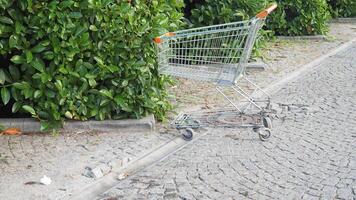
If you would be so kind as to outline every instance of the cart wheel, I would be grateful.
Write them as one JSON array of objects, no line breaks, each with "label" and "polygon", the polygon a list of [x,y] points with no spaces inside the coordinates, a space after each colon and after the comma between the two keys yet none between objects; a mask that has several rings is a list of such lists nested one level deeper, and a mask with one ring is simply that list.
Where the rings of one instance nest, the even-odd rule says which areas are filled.
[{"label": "cart wheel", "polygon": [[272,129],[272,121],[270,117],[266,116],[267,117],[263,117],[263,124],[265,128]]},{"label": "cart wheel", "polygon": [[267,128],[260,130],[258,134],[259,134],[259,137],[261,141],[265,141],[269,139],[271,135],[271,130]]},{"label": "cart wheel", "polygon": [[188,128],[187,129],[186,128],[182,134],[184,140],[188,141],[192,140],[194,131],[192,130],[194,129]]}]

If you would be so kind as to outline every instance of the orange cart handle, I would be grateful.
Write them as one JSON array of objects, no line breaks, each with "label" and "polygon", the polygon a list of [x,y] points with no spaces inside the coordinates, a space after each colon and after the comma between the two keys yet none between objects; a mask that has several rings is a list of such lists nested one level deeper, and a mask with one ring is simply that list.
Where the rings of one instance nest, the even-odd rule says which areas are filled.
[{"label": "orange cart handle", "polygon": [[262,19],[266,18],[267,16],[277,8],[277,4],[276,3],[272,5],[268,8],[262,11],[256,15],[257,18]]},{"label": "orange cart handle", "polygon": [[173,32],[169,32],[161,36],[154,38],[154,42],[156,43],[160,43],[163,42],[162,38],[160,37],[171,37],[176,35],[177,34]]}]

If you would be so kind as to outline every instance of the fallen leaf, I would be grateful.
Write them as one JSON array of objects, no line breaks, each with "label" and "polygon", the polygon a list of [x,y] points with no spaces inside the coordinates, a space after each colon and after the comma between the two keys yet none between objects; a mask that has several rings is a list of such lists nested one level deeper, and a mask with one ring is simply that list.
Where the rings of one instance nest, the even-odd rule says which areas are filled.
[{"label": "fallen leaf", "polygon": [[37,184],[42,185],[42,183],[35,181],[30,181],[23,184],[28,185],[32,185]]},{"label": "fallen leaf", "polygon": [[10,128],[6,129],[4,131],[0,132],[0,135],[19,135],[23,132],[20,131],[22,130],[18,128]]}]

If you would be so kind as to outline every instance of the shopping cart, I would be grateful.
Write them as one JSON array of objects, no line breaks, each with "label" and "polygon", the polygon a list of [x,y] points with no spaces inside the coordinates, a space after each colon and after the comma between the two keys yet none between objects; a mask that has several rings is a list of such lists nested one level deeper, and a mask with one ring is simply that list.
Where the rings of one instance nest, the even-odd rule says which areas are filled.
[{"label": "shopping cart", "polygon": [[[258,133],[261,140],[267,140],[271,134],[272,121],[269,115],[271,112],[269,95],[258,86],[246,77],[245,71],[259,30],[263,25],[266,18],[278,5],[275,4],[258,14],[250,20],[185,30],[174,32],[170,32],[154,39],[157,46],[159,70],[162,74],[202,81],[215,82],[216,90],[229,102],[229,106],[219,110],[201,112],[185,113],[178,116],[171,124],[173,127],[183,131],[184,139],[188,140],[192,139],[194,133],[193,129],[204,127],[240,127],[244,128],[251,127],[254,131]],[[238,103],[224,92],[224,88],[229,88],[234,91],[236,95],[240,96],[245,100]],[[239,83],[242,81],[247,82],[253,88],[252,92],[242,88]],[[262,98],[253,98],[252,94],[258,92],[263,93]]]}]

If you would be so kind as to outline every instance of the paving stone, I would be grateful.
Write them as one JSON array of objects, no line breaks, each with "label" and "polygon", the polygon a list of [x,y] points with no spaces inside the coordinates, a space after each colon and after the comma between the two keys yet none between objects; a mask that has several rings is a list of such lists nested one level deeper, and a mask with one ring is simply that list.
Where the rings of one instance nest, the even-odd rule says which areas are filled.
[{"label": "paving stone", "polygon": [[352,193],[352,189],[350,188],[344,187],[346,188],[341,188],[337,190],[337,198],[342,199],[351,199],[353,195]]}]

